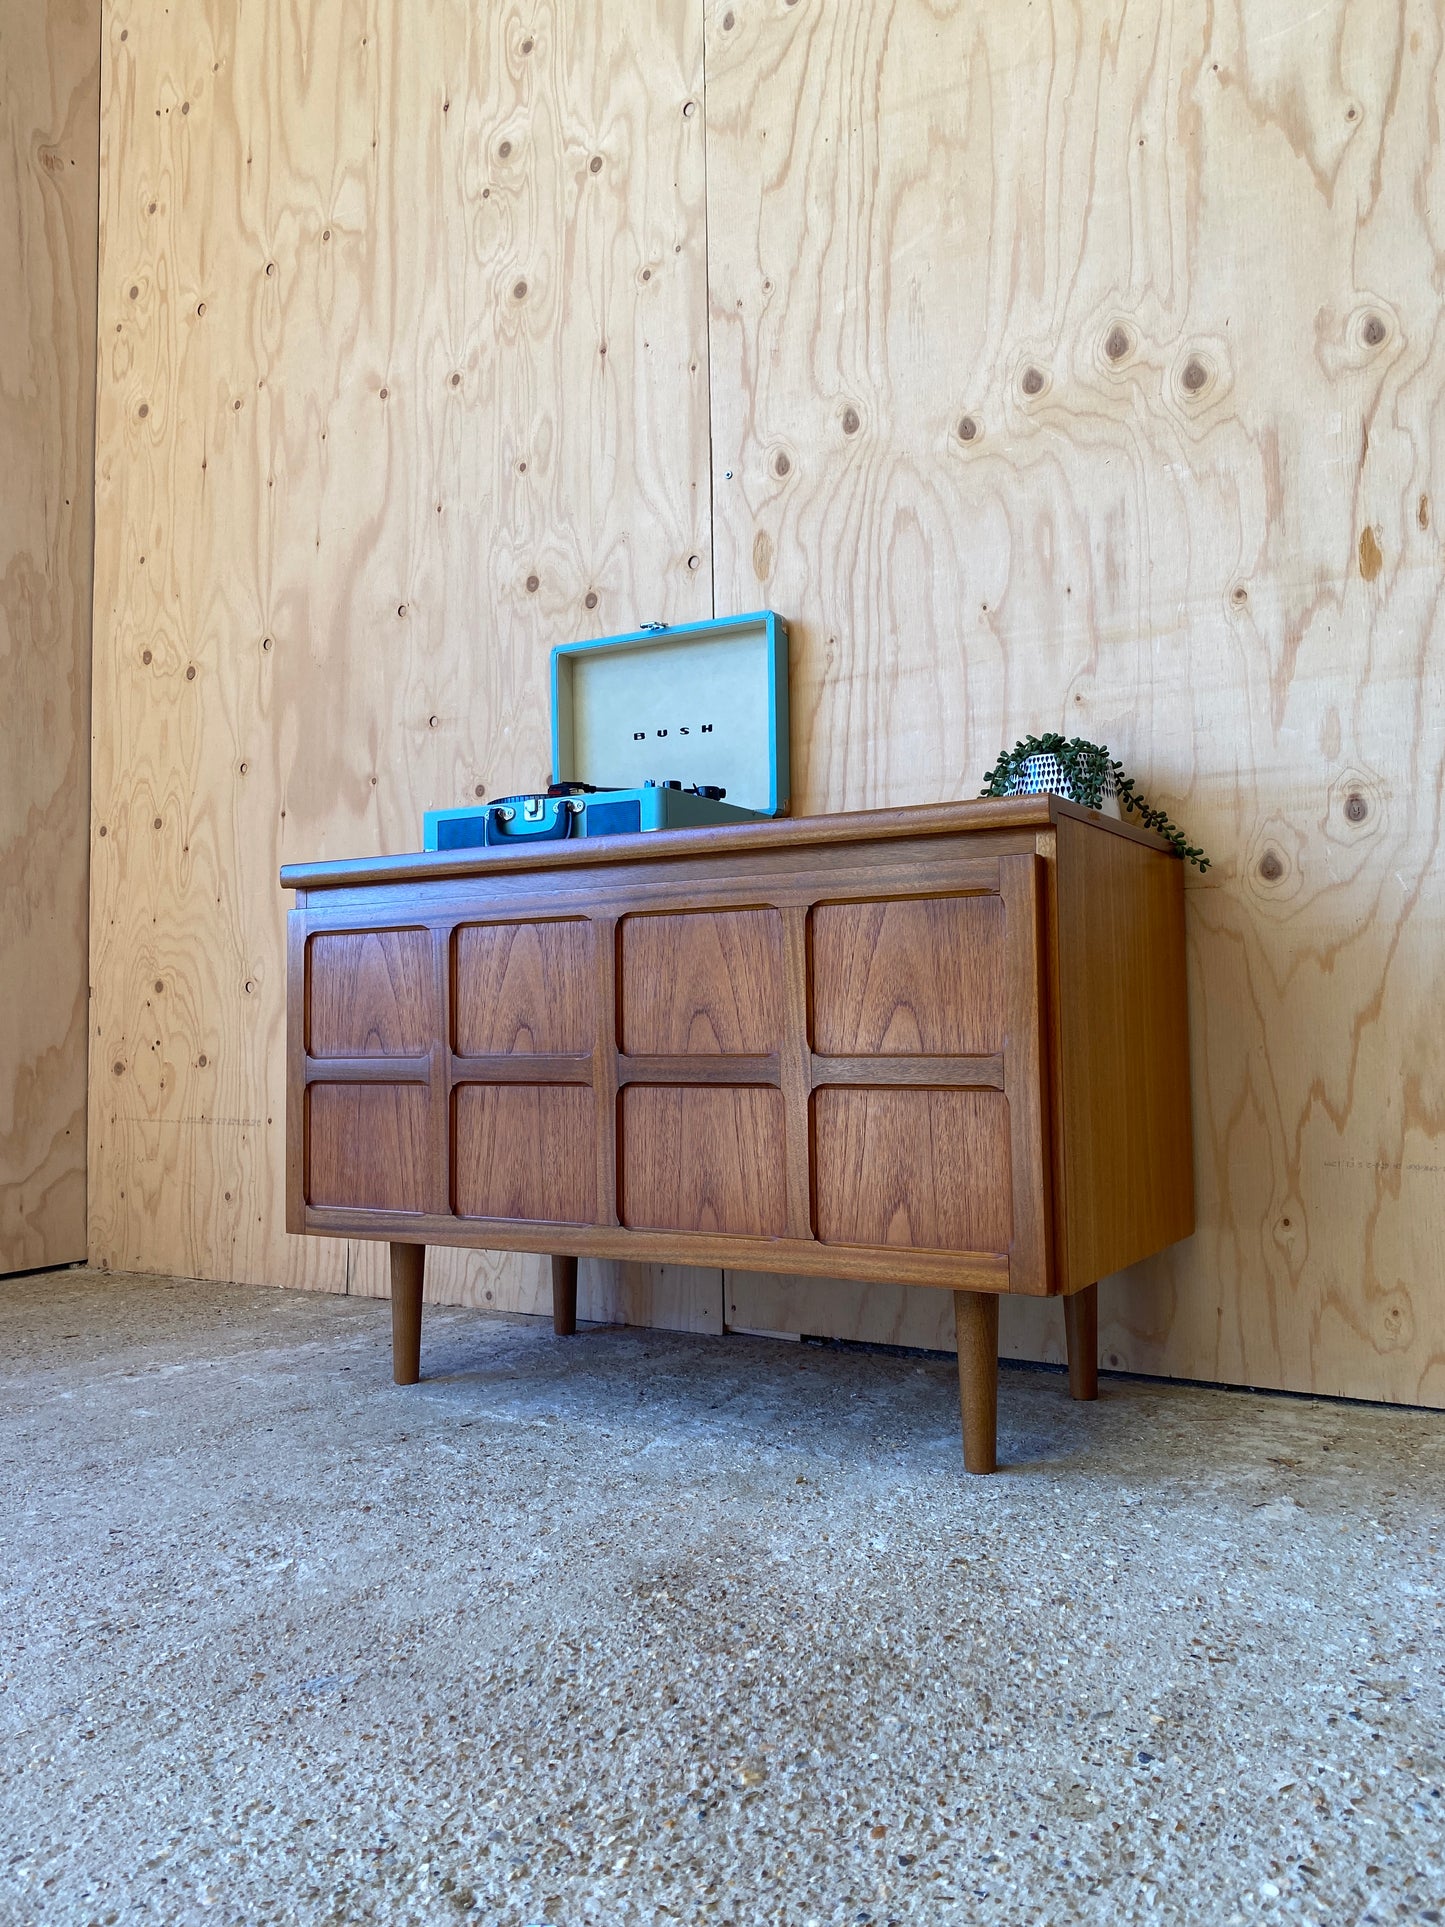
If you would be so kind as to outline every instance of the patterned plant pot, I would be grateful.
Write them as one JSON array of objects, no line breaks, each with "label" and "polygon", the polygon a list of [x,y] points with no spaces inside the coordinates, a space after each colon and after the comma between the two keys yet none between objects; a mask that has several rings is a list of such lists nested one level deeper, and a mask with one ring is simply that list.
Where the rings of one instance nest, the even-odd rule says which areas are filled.
[{"label": "patterned plant pot", "polygon": [[[1057,794],[1075,802],[1067,772],[1059,758],[1051,754],[1035,754],[1026,759],[1021,769],[1013,778],[1011,793],[1018,795]],[[1117,818],[1121,816],[1116,779],[1110,770],[1103,779],[1101,813]]]}]

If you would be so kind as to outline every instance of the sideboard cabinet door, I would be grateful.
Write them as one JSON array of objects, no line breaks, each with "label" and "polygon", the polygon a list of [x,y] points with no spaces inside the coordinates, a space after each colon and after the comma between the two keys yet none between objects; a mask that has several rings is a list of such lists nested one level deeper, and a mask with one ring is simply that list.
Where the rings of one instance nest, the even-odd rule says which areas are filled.
[{"label": "sideboard cabinet door", "polygon": [[306,943],[304,970],[304,1036],[309,1075],[304,1101],[305,1195],[311,1205],[390,1214],[413,1214],[437,1209],[445,1191],[436,1163],[441,1121],[430,1074],[433,1043],[442,1019],[434,935],[424,927],[316,932]]}]

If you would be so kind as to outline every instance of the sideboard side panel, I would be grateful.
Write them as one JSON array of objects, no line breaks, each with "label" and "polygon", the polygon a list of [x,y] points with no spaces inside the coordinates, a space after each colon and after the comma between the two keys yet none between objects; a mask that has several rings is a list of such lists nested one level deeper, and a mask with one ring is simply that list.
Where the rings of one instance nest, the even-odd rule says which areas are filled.
[{"label": "sideboard side panel", "polygon": [[1004,1060],[1004,1086],[1009,1108],[1011,1143],[1013,1230],[1009,1254],[1010,1291],[1043,1295],[1058,1288],[1049,1179],[1048,1074],[1044,1035],[1048,989],[1048,955],[1043,923],[1047,870],[1038,854],[1005,856],[1000,863],[1000,893],[1005,909],[1007,1043]]},{"label": "sideboard side panel", "polygon": [[1182,864],[1177,858],[1076,820],[1061,818],[1057,825],[1058,1052],[1066,1203],[1065,1289],[1076,1289],[1150,1255],[1194,1230],[1194,1203]]}]

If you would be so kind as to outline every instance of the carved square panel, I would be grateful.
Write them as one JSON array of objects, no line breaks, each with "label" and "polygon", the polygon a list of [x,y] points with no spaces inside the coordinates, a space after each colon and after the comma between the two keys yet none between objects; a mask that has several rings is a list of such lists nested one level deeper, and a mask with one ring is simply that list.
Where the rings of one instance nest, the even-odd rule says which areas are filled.
[{"label": "carved square panel", "polygon": [[1008,1101],[1001,1092],[975,1090],[822,1088],[813,1095],[815,1230],[822,1243],[1006,1254],[1013,1235]]},{"label": "carved square panel", "polygon": [[591,1087],[548,1085],[462,1085],[454,1093],[455,1176],[454,1209],[461,1217],[515,1219],[554,1223],[589,1223],[596,1217],[595,1099]]},{"label": "carved square panel", "polygon": [[430,933],[425,929],[394,929],[314,934],[307,949],[308,1049],[316,1057],[417,1055],[428,1050],[438,1020]]},{"label": "carved square panel", "polygon": [[782,920],[776,909],[762,908],[699,913],[628,916],[620,925],[621,959],[622,1049],[633,1054],[761,1055],[778,1050],[782,1028]]},{"label": "carved square panel", "polygon": [[440,1207],[440,1182],[431,1145],[429,1088],[421,1084],[314,1083],[307,1092],[307,1198],[312,1205],[392,1212],[426,1212]]},{"label": "carved square panel", "polygon": [[976,895],[907,900],[817,904],[810,916],[810,936],[814,1050],[827,1055],[991,1055],[1002,1051],[1005,1031],[1004,956],[1004,910],[998,896]]},{"label": "carved square panel", "polygon": [[592,926],[584,920],[538,920],[461,926],[455,934],[455,1048],[462,1054],[527,1053],[579,1054],[592,1050],[596,1042],[597,998]]},{"label": "carved square panel", "polygon": [[628,1227],[764,1237],[781,1236],[786,1220],[784,1177],[784,1106],[781,1091],[771,1087],[633,1085],[623,1090],[620,1108],[620,1217]]}]

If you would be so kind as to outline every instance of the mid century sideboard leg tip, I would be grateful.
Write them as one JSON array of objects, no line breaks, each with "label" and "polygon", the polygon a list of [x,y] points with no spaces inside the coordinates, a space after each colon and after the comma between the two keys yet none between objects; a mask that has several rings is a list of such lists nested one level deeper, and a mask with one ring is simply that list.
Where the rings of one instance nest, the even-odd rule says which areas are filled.
[{"label": "mid century sideboard leg tip", "polygon": [[390,1257],[394,1382],[400,1386],[419,1382],[425,1246],[392,1242],[389,1247]]},{"label": "mid century sideboard leg tip", "polygon": [[997,1470],[997,1419],[999,1299],[996,1293],[956,1290],[954,1296],[960,1397],[965,1467],[970,1474],[991,1474]]},{"label": "mid century sideboard leg tip", "polygon": [[576,1334],[578,1261],[577,1257],[555,1256],[551,1260],[553,1317],[554,1333],[560,1336]]},{"label": "mid century sideboard leg tip", "polygon": [[1069,1383],[1071,1396],[1077,1400],[1092,1400],[1098,1398],[1098,1290],[1096,1282],[1064,1298],[1064,1306]]}]

